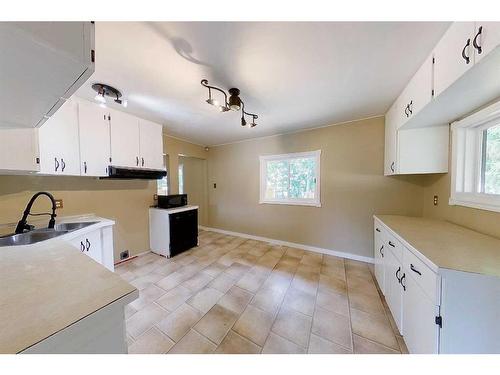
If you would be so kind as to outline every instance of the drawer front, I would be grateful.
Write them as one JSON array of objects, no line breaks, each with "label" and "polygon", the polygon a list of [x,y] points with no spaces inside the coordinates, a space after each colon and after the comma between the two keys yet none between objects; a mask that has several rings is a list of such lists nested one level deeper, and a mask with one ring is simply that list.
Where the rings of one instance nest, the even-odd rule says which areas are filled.
[{"label": "drawer front", "polygon": [[403,260],[403,265],[405,274],[413,279],[422,289],[427,296],[437,305],[439,304],[438,287],[438,280],[439,276],[435,273],[414,254],[409,250],[405,248]]},{"label": "drawer front", "polygon": [[385,244],[384,248],[390,250],[401,263],[403,259],[403,247],[399,241],[389,232],[385,232]]}]

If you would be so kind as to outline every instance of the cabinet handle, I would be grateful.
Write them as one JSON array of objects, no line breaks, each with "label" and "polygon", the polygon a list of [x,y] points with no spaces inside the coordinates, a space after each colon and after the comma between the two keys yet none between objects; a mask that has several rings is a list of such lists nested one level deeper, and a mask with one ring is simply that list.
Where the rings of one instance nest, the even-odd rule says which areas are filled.
[{"label": "cabinet handle", "polygon": [[380,229],[378,228],[375,229],[377,230],[375,231],[380,232]]},{"label": "cabinet handle", "polygon": [[398,267],[397,271],[396,271],[395,275],[399,283],[401,283],[401,279],[398,277],[398,273],[401,271],[401,267]]},{"label": "cabinet handle", "polygon": [[394,165],[396,163],[392,162],[391,165],[390,169],[391,169],[392,172],[395,172]]},{"label": "cabinet handle", "polygon": [[408,109],[411,116],[413,112],[412,111],[412,106],[413,104],[412,99],[408,105]]},{"label": "cabinet handle", "polygon": [[384,254],[382,250],[383,250],[384,247],[383,244],[379,250],[380,253],[383,258],[384,256]]},{"label": "cabinet handle", "polygon": [[470,63],[470,57],[466,55],[466,50],[470,45],[470,43],[471,41],[469,37],[467,40],[467,42],[462,51],[462,55],[463,59],[467,62],[465,63],[468,64]]},{"label": "cabinet handle", "polygon": [[60,164],[56,157],[54,158],[55,160],[55,171],[56,173],[58,169],[60,165]]},{"label": "cabinet handle", "polygon": [[84,173],[87,174],[87,164],[85,160],[84,163]]},{"label": "cabinet handle", "polygon": [[88,252],[91,246],[91,244],[89,240],[87,238],[86,241],[86,251]]},{"label": "cabinet handle", "polygon": [[80,247],[81,252],[84,252],[85,250],[85,246],[82,240],[80,244],[81,244],[81,249]]},{"label": "cabinet handle", "polygon": [[139,158],[140,157],[136,156],[136,166],[139,166]]},{"label": "cabinet handle", "polygon": [[422,275],[421,272],[416,269],[413,264],[410,264],[410,269],[414,272],[421,276]]},{"label": "cabinet handle", "polygon": [[400,284],[402,285],[404,291],[406,291],[406,286],[403,282],[403,281],[405,278],[405,274],[404,272],[400,280]]},{"label": "cabinet handle", "polygon": [[477,33],[474,38],[473,41],[473,45],[475,49],[476,49],[478,54],[481,54],[482,52],[482,46],[478,45],[477,41],[479,37],[482,33],[482,26],[480,26]]},{"label": "cabinet handle", "polygon": [[396,246],[390,241],[387,243],[392,247],[394,248]]},{"label": "cabinet handle", "polygon": [[404,111],[407,118],[409,117],[409,115],[407,111],[408,111],[408,104],[405,108],[405,111]]},{"label": "cabinet handle", "polygon": [[141,157],[141,165],[144,166],[145,162],[143,157]]},{"label": "cabinet handle", "polygon": [[61,172],[65,172],[64,171],[66,165],[62,157],[61,160]]}]

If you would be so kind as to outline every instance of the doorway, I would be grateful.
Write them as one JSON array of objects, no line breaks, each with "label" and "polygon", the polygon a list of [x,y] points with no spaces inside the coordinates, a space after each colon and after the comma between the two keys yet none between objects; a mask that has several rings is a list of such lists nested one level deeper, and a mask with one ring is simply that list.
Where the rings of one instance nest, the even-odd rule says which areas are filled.
[{"label": "doorway", "polygon": [[179,193],[183,193],[188,195],[188,203],[191,205],[195,205],[199,206],[198,218],[200,225],[207,225],[208,217],[207,207],[208,203],[207,165],[207,160],[195,157],[179,156]]}]

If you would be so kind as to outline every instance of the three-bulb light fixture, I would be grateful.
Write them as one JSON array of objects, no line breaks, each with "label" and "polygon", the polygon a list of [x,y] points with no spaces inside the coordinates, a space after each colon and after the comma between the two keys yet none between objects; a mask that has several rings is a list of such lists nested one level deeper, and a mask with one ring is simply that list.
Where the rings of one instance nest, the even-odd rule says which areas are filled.
[{"label": "three-bulb light fixture", "polygon": [[106,101],[107,103],[106,97],[112,98],[114,102],[123,106],[123,107],[127,107],[128,103],[126,99],[122,99],[122,93],[117,89],[113,87],[106,84],[98,83],[92,84],[92,89],[97,92],[95,97],[95,101],[98,102],[101,107],[106,107]]},{"label": "three-bulb light fixture", "polygon": [[[232,88],[228,90],[229,94],[229,98],[225,91],[217,87],[208,85],[208,80],[204,79],[201,81],[201,85],[208,88],[208,94],[209,96],[206,102],[218,108],[220,112],[226,112],[230,110],[235,111],[242,111],[241,124],[242,126],[246,126],[247,124],[245,116],[248,116],[252,118],[252,122],[249,126],[252,128],[256,126],[255,120],[258,118],[258,115],[251,113],[245,111],[244,103],[239,96],[241,91],[237,88]],[[212,94],[212,90],[218,91],[223,94],[224,98],[224,102],[221,104],[218,100],[213,98]]]}]

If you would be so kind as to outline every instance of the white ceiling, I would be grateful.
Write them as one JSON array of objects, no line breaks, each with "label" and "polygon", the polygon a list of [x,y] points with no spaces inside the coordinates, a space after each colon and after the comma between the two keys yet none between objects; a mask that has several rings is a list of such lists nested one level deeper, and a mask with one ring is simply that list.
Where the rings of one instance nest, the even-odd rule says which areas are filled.
[{"label": "white ceiling", "polygon": [[[384,114],[416,70],[428,55],[448,26],[448,22],[335,22],[313,23],[273,22],[165,22],[155,23],[133,22],[96,22],[96,72],[78,92],[79,96],[92,99],[95,95],[90,87],[92,83],[101,82],[115,86],[123,92],[129,103],[126,111],[163,124],[168,134],[206,145],[212,145],[315,127]],[[237,86],[245,103],[245,110],[259,114],[258,126],[252,129],[240,125],[240,113],[231,112],[221,113],[206,103],[207,89],[199,85],[202,78],[208,79],[210,84],[226,89]]]}]

